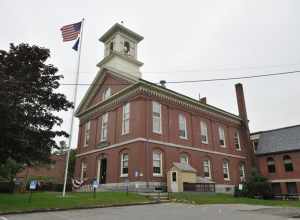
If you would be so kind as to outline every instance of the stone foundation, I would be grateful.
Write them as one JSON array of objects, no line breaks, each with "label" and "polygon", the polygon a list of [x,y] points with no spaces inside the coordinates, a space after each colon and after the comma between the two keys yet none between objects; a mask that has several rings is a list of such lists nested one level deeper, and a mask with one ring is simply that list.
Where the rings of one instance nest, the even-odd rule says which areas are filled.
[{"label": "stone foundation", "polygon": [[[135,181],[137,182],[119,183],[112,183],[102,184],[98,187],[97,191],[127,191],[127,190],[131,192],[149,192],[166,191],[167,188],[166,183],[162,182],[143,182]],[[93,191],[92,185],[84,185],[77,191],[84,192],[88,192]]]}]

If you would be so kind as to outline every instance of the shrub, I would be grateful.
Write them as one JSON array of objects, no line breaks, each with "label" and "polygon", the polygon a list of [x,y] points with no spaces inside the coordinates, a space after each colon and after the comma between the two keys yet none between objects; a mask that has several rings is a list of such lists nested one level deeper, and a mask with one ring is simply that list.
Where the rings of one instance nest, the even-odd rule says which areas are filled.
[{"label": "shrub", "polygon": [[14,192],[14,188],[15,186],[14,182],[8,181],[1,181],[0,184],[0,193],[12,193]]},{"label": "shrub", "polygon": [[250,176],[244,184],[243,186],[243,190],[240,192],[238,192],[237,190],[236,195],[245,196],[253,198],[263,198],[268,199],[266,198],[271,198],[271,187],[269,183],[268,182],[267,178],[266,178],[262,176],[255,170],[253,170]]}]

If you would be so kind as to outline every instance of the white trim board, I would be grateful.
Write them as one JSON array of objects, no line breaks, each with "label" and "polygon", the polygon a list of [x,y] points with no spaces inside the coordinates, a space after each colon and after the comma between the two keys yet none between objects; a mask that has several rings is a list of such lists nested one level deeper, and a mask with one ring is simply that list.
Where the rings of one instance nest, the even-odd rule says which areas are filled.
[{"label": "white trim board", "polygon": [[238,155],[231,154],[215,151],[207,150],[193,147],[189,146],[182,145],[166,142],[159,141],[151,139],[140,138],[136,138],[131,140],[115,144],[106,147],[100,148],[102,149],[97,149],[82,153],[76,155],[76,157],[78,157],[90,154],[99,152],[110,149],[118,147],[124,145],[132,143],[141,141],[150,143],[164,145],[164,146],[178,148],[191,150],[195,151],[202,152],[219,155],[235,158],[244,159],[247,157]]},{"label": "white trim board", "polygon": [[293,182],[300,182],[300,179],[279,179],[275,180],[269,180],[269,182],[274,183],[278,183]]}]

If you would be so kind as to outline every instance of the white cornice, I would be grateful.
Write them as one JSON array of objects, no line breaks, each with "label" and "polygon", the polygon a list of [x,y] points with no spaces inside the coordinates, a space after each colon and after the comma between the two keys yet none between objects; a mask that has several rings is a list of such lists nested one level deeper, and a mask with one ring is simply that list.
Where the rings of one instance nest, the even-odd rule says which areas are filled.
[{"label": "white cornice", "polygon": [[235,158],[242,159],[246,159],[246,157],[244,156],[237,155],[225,153],[217,151],[207,150],[194,147],[190,146],[182,145],[166,142],[159,141],[151,139],[147,139],[143,138],[139,137],[141,138],[137,138],[127,141],[101,148],[102,149],[97,149],[82,153],[76,155],[76,157],[79,157],[95,153],[119,147],[123,145],[127,145],[128,144],[143,141],[141,142],[146,142],[156,144],[163,145],[167,147],[171,147],[175,148],[186,149],[200,152],[218,155]]},{"label": "white cornice", "polygon": [[117,104],[138,94],[143,94],[147,96],[153,96],[171,103],[185,107],[185,108],[203,112],[217,117],[222,118],[233,123],[240,124],[241,120],[238,116],[234,117],[230,114],[222,111],[213,110],[212,108],[207,108],[204,106],[198,104],[192,103],[185,99],[178,97],[173,94],[171,96],[168,94],[163,94],[159,91],[155,91],[155,88],[147,86],[140,82],[138,82],[126,88],[125,88],[112,96],[108,99],[103,102],[98,103],[81,112],[82,113],[75,115],[78,117],[85,116],[83,117],[87,118],[96,111],[102,112],[104,109],[107,110],[108,106],[112,106]]}]

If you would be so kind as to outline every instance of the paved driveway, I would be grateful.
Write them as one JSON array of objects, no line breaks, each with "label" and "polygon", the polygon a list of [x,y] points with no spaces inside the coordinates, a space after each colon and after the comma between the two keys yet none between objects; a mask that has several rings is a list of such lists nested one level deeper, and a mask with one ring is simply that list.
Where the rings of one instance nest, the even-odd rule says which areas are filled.
[{"label": "paved driveway", "polygon": [[51,212],[3,216],[9,220],[20,220],[18,219],[27,220],[77,220],[81,219],[90,220],[100,220],[98,219],[109,220],[157,220],[161,219],[166,220],[209,220],[257,220],[271,220],[288,219],[288,215],[278,215],[278,213],[283,213],[277,208],[268,208],[259,206],[239,205],[193,205],[174,203],[165,203],[165,204],[134,206],[107,208],[90,209],[67,211]]}]

